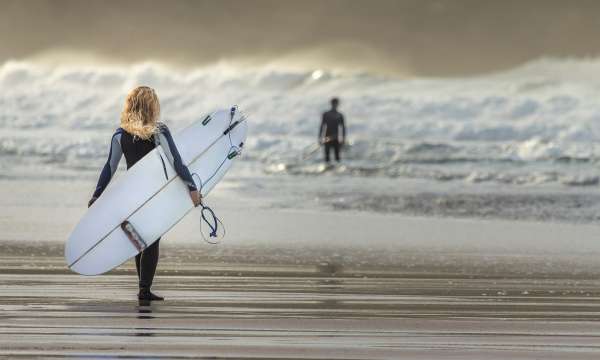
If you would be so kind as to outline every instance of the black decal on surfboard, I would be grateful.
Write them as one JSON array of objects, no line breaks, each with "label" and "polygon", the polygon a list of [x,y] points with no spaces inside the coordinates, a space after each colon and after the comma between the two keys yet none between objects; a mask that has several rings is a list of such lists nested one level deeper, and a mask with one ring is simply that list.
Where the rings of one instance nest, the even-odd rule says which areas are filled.
[{"label": "black decal on surfboard", "polygon": [[237,126],[240,122],[241,121],[236,121],[232,123],[223,133],[223,135],[226,135]]},{"label": "black decal on surfboard", "polygon": [[239,154],[239,152],[234,150],[233,152],[232,150],[232,152],[228,154],[227,158],[231,160],[232,159]]},{"label": "black decal on surfboard", "polygon": [[147,246],[146,242],[145,242],[129,221],[124,221],[121,225],[122,230],[124,231],[130,241],[138,251],[140,251],[144,250]]},{"label": "black decal on surfboard", "polygon": [[162,163],[164,173],[166,180],[169,180],[166,167],[164,160],[160,154],[161,153],[158,153]]},{"label": "black decal on surfboard", "polygon": [[211,118],[210,114],[209,116],[208,114],[202,122],[202,125],[205,126],[210,122]]}]

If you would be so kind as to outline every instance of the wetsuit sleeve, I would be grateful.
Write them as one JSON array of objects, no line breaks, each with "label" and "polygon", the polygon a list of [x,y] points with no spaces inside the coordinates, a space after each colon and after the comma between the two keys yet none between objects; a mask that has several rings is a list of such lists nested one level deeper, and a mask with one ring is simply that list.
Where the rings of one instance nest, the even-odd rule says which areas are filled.
[{"label": "wetsuit sleeve", "polygon": [[340,114],[340,125],[342,129],[342,142],[344,142],[346,137],[346,130],[344,116]]},{"label": "wetsuit sleeve", "polygon": [[95,190],[93,196],[94,198],[98,198],[104,190],[109,183],[112,177],[116,171],[118,167],[119,162],[122,156],[121,139],[121,131],[119,128],[112,137],[111,141],[108,158],[102,170]]},{"label": "wetsuit sleeve", "polygon": [[322,120],[320,125],[318,138],[320,142],[321,141],[324,130],[325,132],[326,125],[325,114],[322,115]]},{"label": "wetsuit sleeve", "polygon": [[187,186],[190,191],[198,190],[197,189],[190,172],[186,165],[183,164],[182,160],[169,129],[162,124],[160,133],[161,137],[161,143],[164,144],[163,147],[167,156],[173,165],[175,170]]}]

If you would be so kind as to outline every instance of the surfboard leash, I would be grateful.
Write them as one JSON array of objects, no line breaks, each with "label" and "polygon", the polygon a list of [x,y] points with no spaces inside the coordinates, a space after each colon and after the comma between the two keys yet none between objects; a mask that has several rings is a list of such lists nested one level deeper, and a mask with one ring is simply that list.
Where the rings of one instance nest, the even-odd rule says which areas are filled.
[{"label": "surfboard leash", "polygon": [[[200,231],[204,241],[210,244],[217,244],[221,241],[211,241],[210,238],[217,238],[219,228],[222,228],[222,238],[226,236],[225,226],[212,209],[201,202],[201,210]],[[231,131],[240,123],[245,120],[245,116],[242,112],[242,118],[234,122],[233,120],[236,112],[237,112],[237,106],[233,106],[230,111],[230,120],[228,128],[223,133],[223,135],[227,135],[230,143],[230,147],[227,153],[227,155],[212,174],[203,182],[199,175],[194,172],[191,175],[196,177],[199,185],[198,192],[201,193],[203,186],[215,177],[226,162],[241,154],[243,143],[238,146],[234,145],[231,136]],[[202,230],[202,222],[206,223],[210,230],[209,237],[207,238]]]},{"label": "surfboard leash", "polygon": [[[209,239],[218,237],[218,231],[220,227],[222,230],[222,238],[224,238],[226,234],[225,227],[221,220],[217,217],[214,211],[208,206],[207,206],[201,201],[200,205],[201,207],[200,228],[200,232],[203,239],[206,243],[214,245],[219,243],[221,241],[212,241]],[[197,173],[192,173],[192,177],[196,176],[200,185],[198,191],[200,194],[204,184],[201,179]],[[208,238],[204,233],[202,229],[202,224],[204,221],[210,230]]]}]

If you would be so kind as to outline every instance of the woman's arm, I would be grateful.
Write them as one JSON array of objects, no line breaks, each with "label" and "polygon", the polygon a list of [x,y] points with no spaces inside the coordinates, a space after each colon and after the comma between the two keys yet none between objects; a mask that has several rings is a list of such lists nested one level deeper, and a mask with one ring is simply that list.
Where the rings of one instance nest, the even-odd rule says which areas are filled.
[{"label": "woman's arm", "polygon": [[92,198],[88,204],[88,207],[100,196],[106,187],[109,183],[112,177],[116,171],[118,167],[119,162],[122,156],[122,150],[120,142],[121,138],[122,131],[119,127],[112,137],[107,161],[104,166],[102,170],[95,190]]},{"label": "woman's arm", "polygon": [[176,146],[172,136],[167,126],[161,123],[160,128],[161,142],[167,156],[173,165],[175,170],[187,186],[190,192],[190,195],[195,206],[201,205],[201,195],[198,191],[191,174],[189,170],[182,160],[179,152]]}]

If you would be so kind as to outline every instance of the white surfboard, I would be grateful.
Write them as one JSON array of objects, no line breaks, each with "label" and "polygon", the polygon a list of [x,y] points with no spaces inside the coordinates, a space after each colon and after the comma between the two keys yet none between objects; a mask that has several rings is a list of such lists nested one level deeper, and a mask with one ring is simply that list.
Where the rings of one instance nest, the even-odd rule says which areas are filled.
[{"label": "white surfboard", "polygon": [[[156,147],[121,176],[112,181],[75,227],[65,245],[65,259],[70,269],[84,275],[96,275],[109,271],[136,255],[163,235],[186,215],[194,207],[187,187],[168,161],[164,162],[166,173],[161,159],[167,159],[162,147]],[[204,197],[219,182],[237,157],[245,141],[247,132],[247,124],[244,114],[235,108],[218,111],[193,124],[173,137],[183,161],[194,176],[194,180]]]}]

